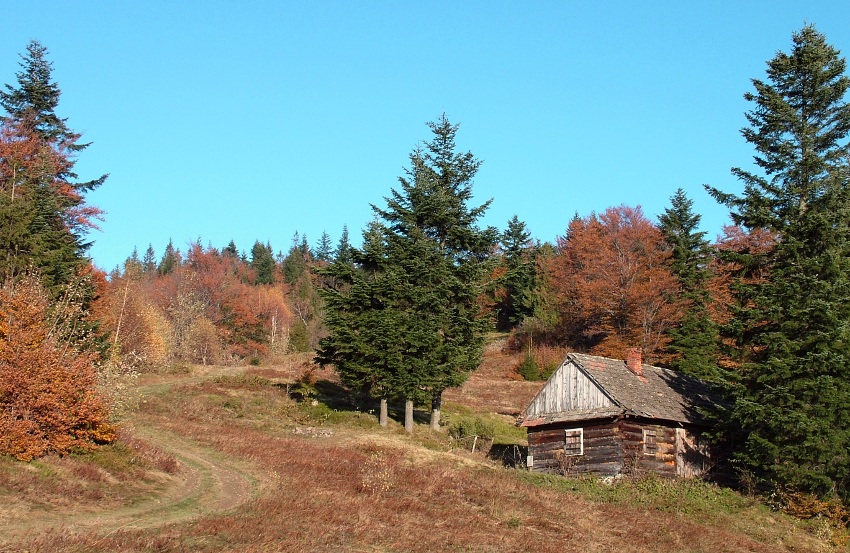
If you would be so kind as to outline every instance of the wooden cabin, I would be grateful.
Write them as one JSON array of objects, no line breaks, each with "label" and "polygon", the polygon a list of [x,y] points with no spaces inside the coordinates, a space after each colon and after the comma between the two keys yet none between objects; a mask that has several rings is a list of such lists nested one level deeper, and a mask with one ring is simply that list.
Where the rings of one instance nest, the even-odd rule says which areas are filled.
[{"label": "wooden cabin", "polygon": [[640,349],[632,348],[626,361],[575,353],[569,354],[520,416],[518,424],[527,428],[529,448],[527,462],[529,470],[563,474],[594,474],[603,477],[614,477],[652,471],[664,476],[694,477],[705,473],[712,462],[708,449],[699,436],[708,427],[703,409],[717,404],[718,399],[705,382],[666,369],[643,364]]}]

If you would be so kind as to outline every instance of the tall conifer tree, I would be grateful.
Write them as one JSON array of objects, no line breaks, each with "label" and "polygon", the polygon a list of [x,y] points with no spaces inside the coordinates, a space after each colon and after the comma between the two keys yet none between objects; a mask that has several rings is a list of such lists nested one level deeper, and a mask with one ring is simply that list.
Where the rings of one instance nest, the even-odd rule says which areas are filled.
[{"label": "tall conifer tree", "polygon": [[161,275],[165,275],[171,273],[179,266],[181,261],[179,252],[174,248],[172,239],[170,239],[166,247],[163,255],[157,268],[157,272]]},{"label": "tall conifer tree", "polygon": [[505,274],[501,280],[505,296],[495,306],[497,327],[501,330],[510,330],[535,314],[536,300],[535,290],[538,284],[537,271],[537,249],[525,224],[515,214],[508,223],[507,230],[500,236]]},{"label": "tall conifer tree", "polygon": [[[742,279],[734,286],[737,301],[733,322],[724,329],[737,346],[741,365],[741,386],[733,420],[744,432],[738,462],[765,483],[850,499],[850,281],[850,198],[848,194],[848,133],[850,129],[850,108],[844,100],[850,81],[845,74],[846,62],[812,25],[794,34],[791,53],[779,52],[767,65],[767,81],[753,80],[755,91],[744,96],[755,105],[746,115],[749,125],[741,133],[755,147],[758,173],[736,168],[732,171],[745,185],[741,196],[709,188],[713,196],[732,209],[733,221],[749,230],[763,229],[778,237],[774,247],[761,255],[726,253],[741,269]],[[769,274],[763,282],[747,282],[743,277],[756,266]]]},{"label": "tall conifer tree", "polygon": [[319,241],[315,249],[315,260],[320,262],[327,263],[331,261],[332,255],[332,246],[330,237],[326,231],[323,231]]},{"label": "tall conifer tree", "polygon": [[272,248],[270,243],[263,244],[256,240],[251,251],[251,266],[256,272],[256,284],[274,284],[275,280],[276,265]]},{"label": "tall conifer tree", "polygon": [[708,290],[712,252],[704,232],[698,231],[701,217],[692,210],[693,203],[680,187],[671,199],[671,205],[659,218],[659,226],[671,251],[671,270],[678,277],[680,285],[680,297],[686,310],[681,323],[669,330],[670,341],[668,348],[673,356],[672,366],[679,371],[703,379],[716,381],[721,379],[717,366],[717,353],[718,333],[717,326],[711,319],[709,310],[710,294]]},{"label": "tall conifer tree", "polygon": [[[47,49],[36,41],[31,41],[23,55],[16,85],[6,85],[6,91],[0,91],[0,103],[7,113],[2,119],[2,132],[0,138],[0,189],[10,193],[0,195],[0,214],[9,225],[0,227],[0,246],[5,250],[0,262],[0,270],[7,274],[16,274],[32,264],[39,269],[45,285],[54,294],[77,277],[81,267],[88,264],[85,254],[90,244],[84,241],[85,234],[96,226],[95,221],[103,215],[99,209],[85,204],[84,195],[105,182],[106,175],[94,180],[79,182],[74,171],[74,154],[88,146],[78,142],[80,136],[69,129],[65,120],[56,114],[61,92],[57,84],[52,81],[52,65],[46,60]],[[29,149],[26,155],[20,156],[23,147]]]},{"label": "tall conifer tree", "polygon": [[[400,189],[392,191],[385,208],[372,207],[377,217],[364,236],[364,249],[353,253],[357,267],[346,266],[338,260],[330,269],[335,277],[349,275],[349,286],[325,292],[328,303],[327,326],[331,334],[322,341],[317,360],[340,365],[374,366],[378,374],[386,375],[386,393],[406,399],[405,427],[412,432],[412,406],[414,401],[430,400],[432,404],[432,427],[438,428],[442,392],[449,387],[459,385],[479,363],[483,345],[483,333],[489,322],[482,316],[477,300],[482,290],[482,280],[489,265],[489,254],[497,236],[495,228],[479,229],[477,222],[490,203],[471,208],[472,181],[481,163],[470,153],[457,153],[455,142],[457,128],[444,117],[429,124],[433,137],[410,155],[411,166],[399,180]],[[365,353],[375,347],[371,340],[362,341],[363,334],[350,332],[351,325],[361,324],[364,319],[374,319],[373,326],[391,329],[394,345],[376,353],[381,360],[367,362]],[[350,315],[360,305],[364,306],[360,315]],[[369,375],[358,378],[367,383]]]}]

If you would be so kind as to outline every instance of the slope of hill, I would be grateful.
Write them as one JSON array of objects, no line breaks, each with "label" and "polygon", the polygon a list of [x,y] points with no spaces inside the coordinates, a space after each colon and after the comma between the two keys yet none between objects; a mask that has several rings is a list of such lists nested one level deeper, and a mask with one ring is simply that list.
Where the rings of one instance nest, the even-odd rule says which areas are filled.
[{"label": "slope of hill", "polygon": [[[285,366],[250,368],[199,367],[140,378],[123,419],[122,441],[89,456],[51,457],[26,465],[0,458],[0,551],[504,551],[523,550],[569,552],[643,551],[738,552],[843,551],[832,542],[842,536],[820,522],[802,522],[772,512],[754,500],[701,483],[672,483],[649,478],[611,486],[592,481],[542,476],[503,467],[480,452],[472,453],[442,433],[432,434],[423,423],[408,437],[397,423],[381,430],[369,410],[346,407],[346,395],[329,372],[312,367],[306,357],[292,357]],[[492,350],[464,388],[447,393],[447,413],[500,413],[509,421],[541,384],[518,381],[509,374],[519,359]]]}]

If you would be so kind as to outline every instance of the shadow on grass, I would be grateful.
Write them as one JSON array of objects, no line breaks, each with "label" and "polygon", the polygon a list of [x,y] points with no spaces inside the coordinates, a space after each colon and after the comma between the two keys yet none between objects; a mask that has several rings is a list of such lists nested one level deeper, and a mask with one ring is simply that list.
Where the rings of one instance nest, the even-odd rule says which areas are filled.
[{"label": "shadow on grass", "polygon": [[[312,401],[314,400],[324,404],[331,409],[339,411],[356,411],[378,413],[380,406],[380,401],[367,394],[355,392],[335,382],[329,380],[321,379],[309,384],[300,382],[292,383],[275,383],[274,385],[289,395],[289,397],[298,402]],[[390,401],[388,407],[388,417],[403,424],[404,420],[404,406],[402,402],[394,402]],[[414,423],[424,425],[430,423],[430,410],[414,408]]]},{"label": "shadow on grass", "polygon": [[360,403],[355,395],[351,391],[337,383],[326,380],[317,380],[314,385],[316,392],[316,399],[332,409],[341,410],[352,410],[360,407]]},{"label": "shadow on grass", "polygon": [[487,457],[502,464],[506,467],[513,468],[525,468],[528,450],[527,446],[513,444],[493,444],[488,453]]},{"label": "shadow on grass", "polygon": [[291,383],[275,383],[274,385],[289,395],[289,397],[298,402],[317,400],[332,409],[341,410],[352,410],[360,408],[362,404],[362,398],[339,384],[328,380],[316,380],[315,382],[307,384],[301,382]]}]

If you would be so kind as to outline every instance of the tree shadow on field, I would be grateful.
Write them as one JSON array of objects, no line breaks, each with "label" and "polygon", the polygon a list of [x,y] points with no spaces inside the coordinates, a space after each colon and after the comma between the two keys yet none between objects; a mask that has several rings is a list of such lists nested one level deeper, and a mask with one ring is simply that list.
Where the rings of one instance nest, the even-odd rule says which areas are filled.
[{"label": "tree shadow on field", "polygon": [[289,397],[297,402],[316,401],[323,403],[332,409],[341,410],[355,409],[358,405],[358,400],[349,390],[334,382],[327,380],[317,380],[312,382],[296,381],[298,382],[275,383],[276,386],[286,393]]},{"label": "tree shadow on field", "polygon": [[359,404],[358,398],[349,390],[337,383],[327,380],[317,380],[314,385],[316,392],[316,399],[332,409],[339,410],[352,410],[358,408]]},{"label": "tree shadow on field", "polygon": [[[388,416],[392,419],[398,421],[402,424],[404,423],[405,410],[404,409],[404,402],[396,402],[390,401],[388,405]],[[414,411],[413,415],[415,424],[430,424],[430,411],[414,407]],[[377,405],[377,400],[375,400],[375,404]]]},{"label": "tree shadow on field", "polygon": [[493,444],[486,456],[490,459],[499,462],[505,467],[514,468],[525,468],[528,451],[528,446],[512,444]]},{"label": "tree shadow on field", "polygon": [[[317,401],[332,409],[339,411],[357,411],[377,413],[380,407],[380,401],[366,393],[358,392],[349,389],[336,382],[323,379],[312,381],[298,381],[294,383],[278,383],[274,385],[288,393],[289,397],[298,402]],[[404,417],[404,402],[390,400],[388,406],[388,416],[403,425]],[[422,408],[414,408],[414,422],[418,424],[430,424],[430,411]]]}]

